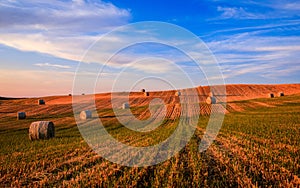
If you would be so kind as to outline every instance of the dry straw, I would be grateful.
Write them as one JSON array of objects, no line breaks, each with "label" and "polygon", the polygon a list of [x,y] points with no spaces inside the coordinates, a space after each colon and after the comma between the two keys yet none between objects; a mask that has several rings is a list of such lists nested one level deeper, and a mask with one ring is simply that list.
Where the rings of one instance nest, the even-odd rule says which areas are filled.
[{"label": "dry straw", "polygon": [[85,120],[91,118],[92,118],[92,112],[89,110],[84,110],[86,111],[81,111],[80,115],[80,119]]},{"label": "dry straw", "polygon": [[55,128],[53,122],[49,121],[39,121],[31,123],[29,130],[29,139],[32,140],[47,139],[55,137]]},{"label": "dry straw", "polygon": [[144,92],[144,96],[149,96],[149,92]]}]

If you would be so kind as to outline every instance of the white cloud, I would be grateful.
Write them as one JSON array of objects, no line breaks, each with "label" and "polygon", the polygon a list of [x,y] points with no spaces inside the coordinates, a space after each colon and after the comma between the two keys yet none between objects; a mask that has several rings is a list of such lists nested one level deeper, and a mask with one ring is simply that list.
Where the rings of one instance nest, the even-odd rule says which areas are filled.
[{"label": "white cloud", "polygon": [[112,4],[94,0],[90,1],[52,1],[50,2],[38,0],[21,1],[17,0],[15,1],[4,1],[0,2],[0,43],[23,51],[30,51],[49,54],[54,56],[71,60],[80,61],[86,49],[98,38],[97,35],[102,34],[114,28],[127,23],[130,18],[130,11],[118,8]]},{"label": "white cloud", "polygon": [[280,52],[285,51],[295,51],[299,52],[300,50],[300,45],[291,45],[289,46],[272,46],[262,47],[258,47],[254,50],[261,51],[276,51]]},{"label": "white cloud", "polygon": [[263,75],[275,77],[281,76],[285,73],[287,77],[290,73],[296,74],[300,69],[299,59],[300,41],[300,37],[292,36],[273,37],[271,36],[259,36],[254,33],[249,33],[237,34],[228,36],[224,39],[216,39],[208,44],[209,47],[213,52],[222,66],[223,72],[226,78],[229,78],[244,74]]},{"label": "white cloud", "polygon": [[247,33],[229,35],[222,39],[214,39],[213,41],[209,42],[208,43],[209,47],[216,53],[217,52],[224,51],[249,52],[274,51],[297,51],[299,48],[300,41],[300,37],[294,36],[284,36],[280,37],[274,36],[260,36],[255,34],[255,32],[251,33],[252,32],[245,32]]},{"label": "white cloud", "polygon": [[248,12],[243,8],[241,7],[224,7],[218,6],[217,9],[217,11],[222,12],[221,19],[228,19],[232,18],[239,19],[260,19],[264,18],[264,16],[260,14],[256,14]]},{"label": "white cloud", "polygon": [[23,51],[29,51],[42,53],[49,54],[54,56],[71,60],[80,61],[81,58],[86,49],[88,49],[89,45],[95,41],[97,37],[89,36],[73,36],[67,37],[55,36],[51,36],[38,33],[31,34],[13,33],[12,34],[8,33],[0,33],[0,43]]},{"label": "white cloud", "polygon": [[178,71],[177,69],[176,71],[176,67],[178,68],[176,65],[169,60],[161,58],[154,58],[148,57],[150,58],[146,58],[140,59],[128,65],[128,67],[130,67],[137,70],[145,72],[157,74],[168,73]]},{"label": "white cloud", "polygon": [[248,3],[263,7],[267,7],[271,8],[276,11],[282,11],[279,13],[286,13],[283,15],[276,15],[279,16],[285,16],[288,14],[290,15],[297,14],[299,15],[300,6],[300,2],[299,1],[291,0],[268,0],[264,1],[247,1]]},{"label": "white cloud", "polygon": [[[217,11],[221,12],[221,16],[215,19],[276,19],[280,18],[282,19],[291,18],[295,18],[300,15],[300,2],[293,0],[266,0],[262,1],[258,0],[244,1],[234,1],[230,3],[232,5],[226,7],[222,5],[217,7]],[[215,1],[216,4],[218,5],[225,1]]]},{"label": "white cloud", "polygon": [[65,65],[54,64],[46,63],[36,63],[38,64],[34,64],[34,65],[42,67],[51,67],[65,69],[69,69],[72,67]]},{"label": "white cloud", "polygon": [[255,31],[258,33],[262,31],[270,31],[268,32],[276,31],[276,29],[283,29],[287,31],[290,30],[294,30],[298,31],[299,29],[298,30],[300,20],[285,20],[284,22],[267,24],[253,26],[245,27],[238,27],[227,29],[222,29],[211,32],[209,34],[201,36],[202,38],[206,38],[212,36],[213,36],[216,34],[220,34],[225,35],[226,33],[239,32],[244,32]]},{"label": "white cloud", "polygon": [[16,29],[21,29],[24,31],[37,31],[60,32],[56,34],[64,34],[69,33],[69,34],[89,32],[101,32],[109,30],[114,27],[127,23],[128,19],[130,19],[130,14],[128,10],[120,9],[110,3],[106,3],[102,1],[59,1],[57,0],[49,2],[40,0],[34,0],[22,1],[16,0],[18,1],[11,1],[1,2],[0,7],[0,28],[4,28],[9,31]]},{"label": "white cloud", "polygon": [[300,9],[300,2],[288,2],[290,3],[282,4],[283,5],[278,7],[278,8],[282,7],[283,9],[290,10],[299,11]]}]

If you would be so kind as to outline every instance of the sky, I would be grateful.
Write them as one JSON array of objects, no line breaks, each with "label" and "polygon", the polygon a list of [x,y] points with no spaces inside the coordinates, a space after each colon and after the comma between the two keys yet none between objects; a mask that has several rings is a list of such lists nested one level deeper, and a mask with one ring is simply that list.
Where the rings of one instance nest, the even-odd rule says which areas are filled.
[{"label": "sky", "polygon": [[[112,58],[110,63],[106,64],[104,57],[111,55],[110,49],[117,45],[125,44],[129,41],[137,41],[145,36],[152,40],[157,41],[157,33],[153,30],[144,30],[133,24],[145,21],[153,21],[169,23],[191,32],[201,40],[214,56],[226,84],[257,84],[300,83],[300,76],[300,1],[294,0],[245,0],[236,1],[216,0],[160,1],[156,0],[146,1],[120,0],[73,0],[55,1],[29,0],[25,1],[17,0],[0,1],[0,96],[23,97],[57,95],[66,95],[73,92],[73,86],[76,85],[76,92],[89,93],[92,89],[96,92],[103,92],[137,90],[143,87],[149,90],[161,90],[166,89],[190,87],[208,84],[206,71],[196,70],[197,66],[184,53],[170,45],[150,43],[136,44],[122,49]],[[177,32],[160,35],[160,41],[168,41],[172,34],[172,40],[178,39],[174,45],[188,41],[179,30]],[[131,24],[132,32],[124,33],[120,36],[127,24]],[[190,49],[195,54],[198,49],[191,44]],[[85,89],[85,85],[93,85],[94,88]],[[76,83],[76,76],[83,79]]]}]

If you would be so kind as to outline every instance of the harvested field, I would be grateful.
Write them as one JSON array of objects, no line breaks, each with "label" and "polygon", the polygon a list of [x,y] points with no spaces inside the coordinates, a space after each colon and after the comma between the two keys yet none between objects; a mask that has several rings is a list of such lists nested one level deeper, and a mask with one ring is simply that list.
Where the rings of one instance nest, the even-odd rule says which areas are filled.
[{"label": "harvested field", "polygon": [[[47,105],[36,105],[37,98],[0,100],[0,140],[1,144],[0,155],[0,187],[34,186],[63,187],[81,186],[122,187],[128,186],[133,187],[244,187],[252,186],[265,187],[300,187],[300,84],[287,84],[283,85],[227,85],[227,104],[217,104],[216,111],[226,111],[223,125],[216,139],[206,152],[198,153],[198,147],[206,127],[213,106],[204,102],[210,91],[208,87],[198,87],[197,90],[200,96],[189,97],[190,103],[189,116],[200,115],[197,128],[194,135],[186,147],[173,157],[162,163],[152,166],[142,168],[122,166],[111,162],[97,155],[87,144],[82,137],[75,123],[72,105],[72,96],[43,97]],[[121,125],[117,120],[111,106],[111,93],[95,95],[96,100],[97,112],[107,131],[121,142],[135,146],[148,146],[166,139],[175,130],[181,114],[180,96],[175,96],[174,91],[156,92],[150,92],[150,96],[146,97],[140,92],[130,92],[128,104],[133,115],[140,120],[145,120],[150,117],[149,104],[155,98],[160,98],[166,105],[166,116],[161,126],[148,133],[137,133]],[[28,139],[28,128],[33,121],[52,121],[55,125],[55,138],[48,140],[40,140],[33,142]],[[127,93],[117,93],[116,102],[121,108]],[[276,93],[284,91],[284,97],[267,98],[267,93]],[[22,111],[26,112],[26,119],[17,122],[16,113]],[[163,107],[158,109],[153,115],[159,117],[163,111]],[[218,92],[214,90],[214,96],[218,99]],[[189,92],[188,89],[180,93],[183,95]],[[83,101],[88,110],[90,106]]]}]

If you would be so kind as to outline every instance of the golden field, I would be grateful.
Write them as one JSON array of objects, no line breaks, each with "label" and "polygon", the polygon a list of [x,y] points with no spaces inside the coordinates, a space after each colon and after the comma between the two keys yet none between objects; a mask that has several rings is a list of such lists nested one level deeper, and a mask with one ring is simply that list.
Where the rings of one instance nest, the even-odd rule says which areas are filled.
[{"label": "golden field", "polygon": [[[0,139],[1,143],[0,156],[0,186],[27,186],[74,187],[89,186],[112,187],[250,187],[300,187],[300,84],[285,84],[283,85],[226,85],[226,91],[227,101],[225,118],[221,129],[214,143],[203,153],[198,152],[198,147],[206,127],[211,109],[210,105],[201,102],[199,111],[195,112],[200,116],[197,128],[194,135],[186,147],[175,156],[164,162],[154,166],[144,167],[127,167],[115,164],[97,155],[83,139],[76,125],[72,108],[72,96],[59,96],[43,97],[47,105],[37,105],[37,98],[13,99],[0,98]],[[167,114],[161,126],[146,134],[141,134],[130,131],[118,122],[111,108],[111,93],[95,95],[97,110],[98,115],[108,132],[123,143],[138,146],[147,146],[167,138],[176,127],[180,114],[179,97],[174,95],[174,91],[151,92],[149,97],[145,96],[139,92],[130,92],[129,103],[133,114],[139,119],[147,119],[150,115],[148,107],[151,100],[155,98],[161,98],[167,106]],[[28,128],[33,121],[51,120],[55,125],[56,137],[48,140],[30,141],[28,137]],[[199,101],[205,101],[210,87],[198,87]],[[23,120],[17,120],[16,115],[20,110],[26,112],[27,118]],[[284,92],[285,97],[277,97],[277,92]],[[266,96],[270,93],[274,93],[276,97],[271,99]],[[117,93],[118,97],[123,98],[126,93]]]}]

